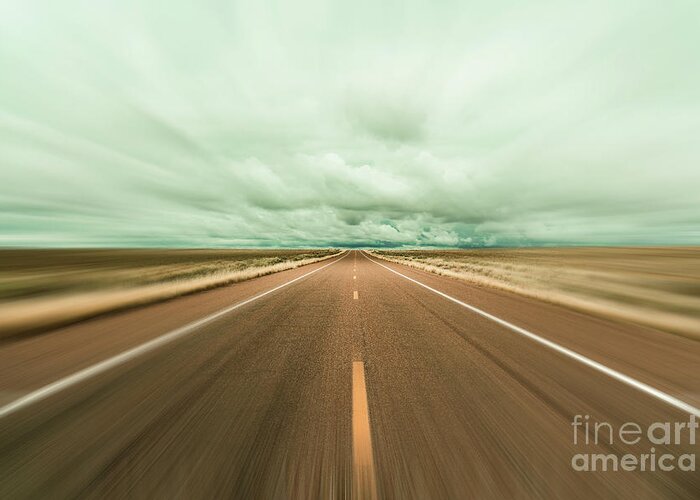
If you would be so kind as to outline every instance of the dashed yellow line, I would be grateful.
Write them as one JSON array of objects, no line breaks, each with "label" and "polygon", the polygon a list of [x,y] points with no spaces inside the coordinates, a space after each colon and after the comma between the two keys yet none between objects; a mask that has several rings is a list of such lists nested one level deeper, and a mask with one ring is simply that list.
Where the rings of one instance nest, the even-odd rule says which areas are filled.
[{"label": "dashed yellow line", "polygon": [[358,292],[359,291],[354,291],[353,294],[353,299],[355,299],[355,300],[359,299]]},{"label": "dashed yellow line", "polygon": [[357,499],[377,499],[376,479],[374,465],[368,406],[365,378],[364,362],[354,360],[353,365],[352,429],[353,433],[353,479],[352,498]]}]

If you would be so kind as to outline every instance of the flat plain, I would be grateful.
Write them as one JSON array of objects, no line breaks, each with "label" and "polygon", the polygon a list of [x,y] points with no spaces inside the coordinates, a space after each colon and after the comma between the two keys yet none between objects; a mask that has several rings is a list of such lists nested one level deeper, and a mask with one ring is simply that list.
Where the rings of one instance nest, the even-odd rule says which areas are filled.
[{"label": "flat plain", "polygon": [[471,250],[389,250],[373,252],[378,257],[420,269],[470,282],[474,284],[502,289],[603,317],[636,323],[700,339],[700,247],[587,247],[581,248],[477,249]]},{"label": "flat plain", "polygon": [[26,249],[0,250],[0,337],[37,330],[82,319],[102,313],[154,302],[308,264],[337,253],[331,249],[244,249]]}]

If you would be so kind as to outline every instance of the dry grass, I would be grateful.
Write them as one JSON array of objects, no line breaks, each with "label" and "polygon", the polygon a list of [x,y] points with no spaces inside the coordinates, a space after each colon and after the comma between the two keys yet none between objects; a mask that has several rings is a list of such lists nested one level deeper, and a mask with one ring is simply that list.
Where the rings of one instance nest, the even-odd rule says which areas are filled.
[{"label": "dry grass", "polygon": [[178,296],[301,266],[329,258],[338,253],[334,250],[0,250],[0,338],[14,334],[50,328],[107,312],[164,300]]},{"label": "dry grass", "polygon": [[570,248],[548,249],[494,249],[431,251],[373,251],[378,257],[435,273],[454,277],[482,285],[503,289],[576,309],[584,312],[625,321],[630,321],[694,338],[700,339],[700,247],[665,247],[661,248]]}]

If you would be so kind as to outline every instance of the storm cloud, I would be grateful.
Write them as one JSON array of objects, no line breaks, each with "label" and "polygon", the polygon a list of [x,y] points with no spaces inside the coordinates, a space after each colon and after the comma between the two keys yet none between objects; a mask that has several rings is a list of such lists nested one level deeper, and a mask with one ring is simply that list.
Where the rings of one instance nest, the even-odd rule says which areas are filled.
[{"label": "storm cloud", "polygon": [[700,65],[697,61],[699,5],[691,1],[495,2],[271,2],[191,2],[91,2],[9,1],[0,5],[0,208],[0,245],[13,246],[327,246],[466,246],[580,244],[700,244],[700,210],[696,188],[700,185]]}]

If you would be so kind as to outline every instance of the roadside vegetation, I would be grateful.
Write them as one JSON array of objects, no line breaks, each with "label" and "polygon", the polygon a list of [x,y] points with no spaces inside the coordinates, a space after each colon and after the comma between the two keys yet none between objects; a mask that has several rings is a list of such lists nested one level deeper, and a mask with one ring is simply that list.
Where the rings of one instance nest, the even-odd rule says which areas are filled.
[{"label": "roadside vegetation", "polygon": [[0,250],[0,337],[49,328],[106,312],[168,299],[177,296],[220,286],[316,262],[336,255],[339,251],[331,249],[309,250],[168,250],[157,249],[81,250]]},{"label": "roadside vegetation", "polygon": [[436,250],[389,250],[372,252],[378,257],[438,274],[449,276],[479,285],[502,289],[569,307],[588,313],[636,323],[700,339],[700,247],[624,248],[588,248]]}]

